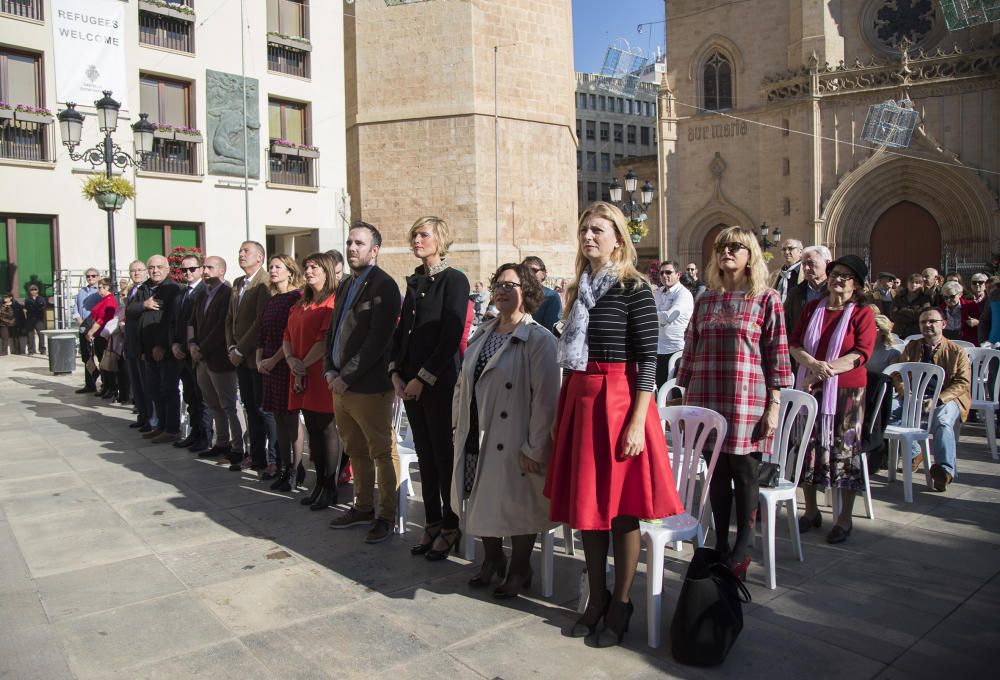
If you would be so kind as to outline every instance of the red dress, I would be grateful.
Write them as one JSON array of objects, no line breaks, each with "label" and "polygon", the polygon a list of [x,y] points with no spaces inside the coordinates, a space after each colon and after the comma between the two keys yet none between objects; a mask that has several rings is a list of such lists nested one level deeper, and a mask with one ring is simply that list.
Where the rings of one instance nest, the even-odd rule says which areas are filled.
[{"label": "red dress", "polygon": [[[284,337],[291,345],[293,357],[303,358],[317,342],[324,342],[334,306],[334,296],[330,295],[320,303],[311,305],[297,304],[291,308]],[[299,409],[323,413],[333,413],[332,396],[324,378],[324,360],[321,358],[307,368],[305,392],[298,394],[293,390],[294,375],[289,374],[288,411],[293,412]]]}]

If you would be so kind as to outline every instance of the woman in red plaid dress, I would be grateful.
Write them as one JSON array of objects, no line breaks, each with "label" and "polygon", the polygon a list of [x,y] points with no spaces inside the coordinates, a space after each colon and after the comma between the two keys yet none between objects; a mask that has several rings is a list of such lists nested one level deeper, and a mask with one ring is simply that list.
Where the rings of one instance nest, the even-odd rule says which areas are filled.
[{"label": "woman in red plaid dress", "polygon": [[[757,476],[760,458],[750,453],[769,451],[777,424],[780,389],[793,385],[783,310],[779,294],[767,286],[768,273],[755,233],[742,227],[730,227],[722,231],[715,241],[713,262],[707,268],[708,288],[696,301],[676,382],[687,389],[685,403],[714,410],[727,419],[728,428],[710,484],[710,495],[716,535],[716,547],[728,560],[737,575],[744,579],[750,561],[748,553],[758,500]],[[735,494],[737,535],[731,550],[729,542],[730,516]]]}]

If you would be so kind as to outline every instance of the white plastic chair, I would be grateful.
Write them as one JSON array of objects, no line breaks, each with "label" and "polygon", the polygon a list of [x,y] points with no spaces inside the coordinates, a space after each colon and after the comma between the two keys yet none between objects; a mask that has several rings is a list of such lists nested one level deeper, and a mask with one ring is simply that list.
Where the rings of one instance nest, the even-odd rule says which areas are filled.
[{"label": "white plastic chair", "polygon": [[[649,647],[658,648],[661,642],[662,598],[665,547],[668,543],[694,539],[699,547],[703,546],[705,535],[700,518],[706,507],[710,482],[727,430],[727,423],[721,415],[709,409],[691,406],[672,406],[659,409],[661,421],[667,421],[673,436],[674,446],[671,452],[672,467],[684,512],[655,522],[640,520],[640,533],[646,544],[647,556],[647,639]],[[695,489],[698,476],[698,464],[709,438],[714,434],[712,454],[700,493],[696,499]]]},{"label": "white plastic chair", "polygon": [[[868,461],[867,452],[863,451],[859,454],[865,489],[863,498],[865,505],[866,515],[869,520],[875,520],[874,506],[872,500],[871,489],[870,476],[868,468]],[[828,503],[832,509],[832,513],[835,518],[839,516],[841,509],[841,500],[838,489],[831,487],[827,489]],[[883,383],[880,388],[878,397],[875,403],[879,404],[880,410],[886,392],[888,388],[887,384]],[[869,430],[869,436],[874,429],[877,419],[873,416]]]},{"label": "white plastic chair", "polygon": [[923,340],[923,335],[919,333],[918,334],[914,334],[906,337],[903,341],[904,345],[908,344],[914,340]]},{"label": "white plastic chair", "polygon": [[657,392],[656,404],[658,409],[666,406],[668,400],[677,396],[683,398],[686,392],[686,388],[677,385],[675,378],[670,378],[661,385]]},{"label": "white plastic chair", "polygon": [[[559,526],[550,529],[542,534],[541,561],[542,595],[547,598],[553,596],[554,566],[554,545],[556,533]],[[565,553],[570,556],[575,555],[574,536],[572,528],[564,523],[562,527]]]},{"label": "white plastic chair", "polygon": [[668,361],[667,376],[667,380],[675,379],[681,359],[683,355],[683,351],[679,351],[674,353]]},{"label": "white plastic chair", "polygon": [[[780,397],[778,426],[774,436],[770,462],[780,466],[780,480],[776,488],[759,488],[759,497],[763,512],[761,519],[761,535],[764,540],[764,564],[767,575],[767,585],[771,590],[776,588],[775,548],[776,520],[779,504],[785,504],[793,549],[800,561],[804,561],[797,518],[796,492],[818,408],[816,400],[811,394],[791,389],[780,389]],[[798,436],[799,440],[795,443],[792,436]]]},{"label": "white plastic chair", "polygon": [[410,474],[410,468],[418,462],[413,442],[412,435],[401,401],[397,399],[394,404],[393,427],[396,439],[399,462],[399,475],[397,497],[396,534],[401,535],[406,533],[408,514],[408,498],[413,495]]},{"label": "white plastic chair", "polygon": [[[971,382],[972,402],[971,409],[980,413],[985,424],[992,457],[994,461],[1000,460],[1000,455],[998,451],[996,433],[996,413],[1000,408],[1000,369],[994,376],[991,391],[989,381],[991,363],[995,361],[1000,362],[1000,350],[981,348],[968,349],[971,366]],[[992,391],[993,399],[987,398]]]},{"label": "white plastic chair", "polygon": [[895,481],[896,467],[902,449],[903,469],[904,501],[910,504],[913,500],[912,483],[912,463],[918,454],[914,455],[912,444],[917,441],[924,456],[925,477],[929,489],[934,485],[930,475],[931,459],[929,441],[930,418],[922,425],[923,402],[932,378],[936,378],[930,398],[931,402],[930,415],[937,405],[945,376],[942,368],[932,364],[916,362],[904,362],[890,365],[883,370],[884,374],[891,376],[895,373],[899,373],[903,381],[902,419],[899,425],[890,424],[883,435],[890,441],[889,451],[888,474],[890,483]]}]

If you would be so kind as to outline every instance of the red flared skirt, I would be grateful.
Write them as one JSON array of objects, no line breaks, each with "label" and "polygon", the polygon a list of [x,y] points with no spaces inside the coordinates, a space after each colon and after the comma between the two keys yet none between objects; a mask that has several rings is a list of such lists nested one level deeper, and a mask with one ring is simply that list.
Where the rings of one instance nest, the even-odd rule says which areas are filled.
[{"label": "red flared skirt", "polygon": [[663,431],[655,404],[648,406],[645,428],[645,450],[638,456],[627,458],[621,455],[624,432],[631,414],[635,375],[633,364],[590,362],[585,371],[572,371],[562,387],[557,412],[557,425],[552,454],[548,467],[544,493],[550,500],[550,519],[583,530],[608,530],[613,518],[623,515],[647,519],[668,517],[684,511],[676,490]]}]

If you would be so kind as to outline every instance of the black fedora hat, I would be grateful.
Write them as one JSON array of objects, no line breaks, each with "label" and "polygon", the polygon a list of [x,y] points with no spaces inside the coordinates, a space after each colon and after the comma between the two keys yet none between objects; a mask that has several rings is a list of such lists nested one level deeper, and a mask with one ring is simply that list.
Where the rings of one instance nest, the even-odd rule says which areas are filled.
[{"label": "black fedora hat", "polygon": [[828,275],[835,265],[840,265],[847,268],[854,273],[855,277],[861,285],[865,284],[868,273],[868,268],[862,259],[855,255],[849,254],[840,257],[827,264],[826,270]]}]

